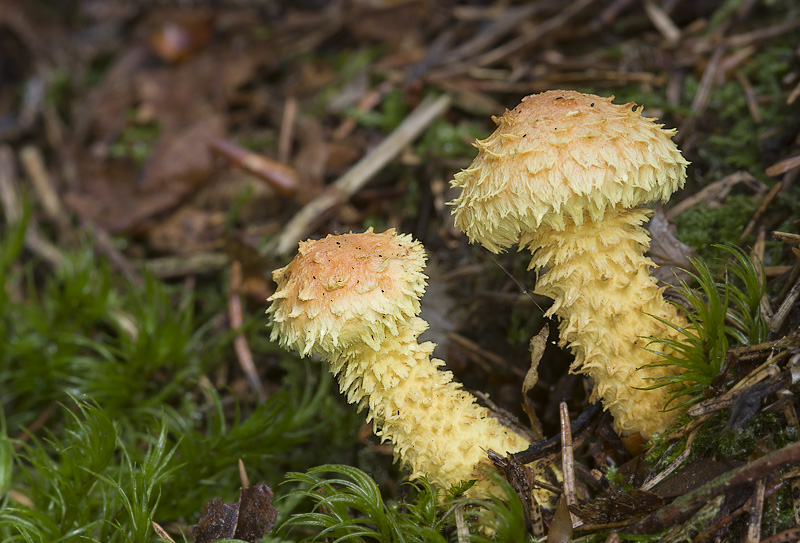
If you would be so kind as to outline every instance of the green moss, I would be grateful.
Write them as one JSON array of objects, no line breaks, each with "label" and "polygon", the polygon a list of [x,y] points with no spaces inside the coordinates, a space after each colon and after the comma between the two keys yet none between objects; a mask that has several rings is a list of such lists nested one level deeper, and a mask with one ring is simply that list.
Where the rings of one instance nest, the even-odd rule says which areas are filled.
[{"label": "green moss", "polygon": [[399,126],[408,115],[409,109],[405,101],[403,93],[401,89],[393,89],[386,94],[378,110],[363,111],[356,108],[349,109],[346,114],[354,119],[361,125],[372,128],[378,128],[388,132]]},{"label": "green moss", "polygon": [[683,242],[697,250],[699,259],[712,260],[725,256],[724,251],[714,246],[716,244],[735,244],[750,219],[758,206],[758,202],[749,197],[742,195],[732,195],[727,198],[723,206],[714,206],[700,205],[689,209],[678,215],[675,219],[675,223],[677,230],[677,237]]},{"label": "green moss", "polygon": [[444,119],[438,119],[428,127],[419,142],[415,147],[417,154],[427,157],[443,158],[448,157],[468,157],[474,154],[473,142],[477,139],[485,137],[484,130],[478,123],[470,122],[465,122],[455,125]]},{"label": "green moss", "polygon": [[108,153],[111,158],[122,158],[130,160],[139,166],[143,165],[151,155],[160,134],[160,126],[158,122],[139,123],[135,122],[133,113],[128,115],[129,119],[127,125],[116,140],[110,147]]}]

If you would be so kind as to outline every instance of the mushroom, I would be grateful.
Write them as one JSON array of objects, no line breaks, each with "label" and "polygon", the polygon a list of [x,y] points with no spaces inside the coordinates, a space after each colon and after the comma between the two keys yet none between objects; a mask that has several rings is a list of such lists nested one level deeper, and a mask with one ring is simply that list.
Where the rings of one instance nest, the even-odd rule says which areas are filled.
[{"label": "mushroom", "polygon": [[642,367],[663,359],[652,351],[667,347],[650,342],[649,337],[679,339],[676,331],[663,322],[685,325],[685,319],[662,297],[662,290],[648,271],[656,265],[644,255],[651,239],[643,227],[653,212],[638,206],[664,200],[684,184],[687,163],[671,138],[676,133],[645,117],[632,103],[617,105],[609,98],[558,89],[526,97],[517,107],[494,120],[498,127],[490,137],[475,144],[479,151],[472,165],[456,175],[451,184],[462,191],[453,202],[455,223],[469,238],[496,253],[514,244],[531,249],[533,256],[529,269],[537,269],[536,292],[555,299],[547,314],[560,317],[560,344],[569,346],[575,357],[571,370],[588,375],[594,380],[593,400],[599,397],[615,419],[615,429],[623,435],[641,434],[644,438],[665,430],[677,413],[665,410],[669,389],[641,390],[654,385],[657,378],[678,371],[676,367]]},{"label": "mushroom", "polygon": [[[529,441],[503,425],[484,407],[477,405],[474,397],[452,381],[452,372],[437,369],[445,362],[430,357],[434,347],[432,342],[418,343],[418,337],[428,326],[418,315],[426,278],[422,271],[426,258],[422,245],[407,235],[397,235],[393,229],[377,235],[370,229],[362,234],[329,235],[322,240],[301,242],[298,254],[288,265],[273,272],[273,278],[278,285],[268,310],[272,326],[272,341],[279,339],[282,346],[299,352],[302,356],[317,353],[328,363],[348,401],[368,410],[367,420],[372,421],[376,434],[393,445],[395,458],[412,469],[412,479],[424,475],[437,487],[446,489],[462,481],[476,478],[475,467],[487,458],[485,449],[515,452],[528,448]],[[480,480],[473,489],[477,492],[492,488],[488,480]]]}]

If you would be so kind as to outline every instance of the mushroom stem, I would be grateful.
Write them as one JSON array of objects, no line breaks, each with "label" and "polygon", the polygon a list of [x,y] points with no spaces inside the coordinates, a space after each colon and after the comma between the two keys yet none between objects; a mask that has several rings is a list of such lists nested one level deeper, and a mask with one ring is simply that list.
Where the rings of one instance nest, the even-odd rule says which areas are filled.
[{"label": "mushroom stem", "polygon": [[330,364],[331,371],[339,380],[340,389],[350,403],[357,403],[360,409],[368,406],[367,421],[374,421],[376,436],[393,444],[395,458],[412,469],[411,479],[425,476],[438,488],[448,488],[461,481],[476,478],[475,467],[486,458],[485,448],[503,452],[524,450],[529,444],[525,439],[500,424],[486,408],[476,405],[474,397],[452,381],[452,372],[436,369],[445,362],[431,357],[434,346],[431,342],[418,343],[417,338],[427,327],[427,322],[415,316],[400,330],[397,336],[388,335],[377,350],[366,344],[353,344],[342,351],[322,355]]},{"label": "mushroom stem", "polygon": [[652,211],[644,209],[625,209],[618,206],[593,223],[587,215],[581,225],[573,224],[561,231],[545,225],[521,237],[520,246],[528,246],[534,255],[528,269],[537,269],[536,292],[555,299],[547,315],[556,314],[560,319],[560,344],[569,346],[576,357],[571,369],[590,376],[595,383],[593,399],[600,397],[614,417],[616,429],[621,432],[638,432],[647,437],[666,428],[676,415],[676,411],[663,411],[669,392],[667,387],[650,390],[640,390],[656,383],[653,378],[676,372],[676,367],[641,368],[646,364],[662,361],[660,356],[644,348],[663,351],[663,344],[650,343],[649,337],[679,339],[677,332],[654,317],[682,326],[687,324],[675,307],[663,300],[662,291],[648,270],[656,265],[643,254],[649,246],[649,235],[641,225],[648,221]]},{"label": "mushroom stem", "polygon": [[[429,325],[418,316],[420,309],[419,300],[425,285],[424,267],[425,255],[422,246],[406,235],[396,235],[393,229],[378,235],[370,230],[366,233],[329,236],[322,240],[302,242],[298,254],[289,265],[272,273],[278,287],[270,299],[272,303],[268,311],[273,325],[272,339],[305,355],[318,353],[327,361],[348,401],[368,408],[368,421],[372,421],[377,435],[393,444],[395,457],[412,469],[412,478],[426,476],[438,488],[448,488],[462,481],[478,478],[475,467],[487,459],[486,450],[491,449],[501,453],[521,451],[529,445],[529,441],[503,425],[484,407],[477,405],[474,397],[452,381],[452,373],[437,369],[445,363],[431,357],[434,346],[431,342],[418,343],[418,337]],[[492,488],[489,480],[480,480],[472,489],[472,495]]]}]

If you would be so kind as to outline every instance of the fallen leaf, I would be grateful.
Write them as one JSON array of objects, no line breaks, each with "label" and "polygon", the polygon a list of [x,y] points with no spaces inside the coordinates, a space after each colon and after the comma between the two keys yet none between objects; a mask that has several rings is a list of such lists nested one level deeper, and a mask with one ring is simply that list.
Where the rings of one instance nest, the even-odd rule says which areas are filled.
[{"label": "fallen leaf", "polygon": [[652,218],[648,226],[651,237],[650,249],[647,255],[659,266],[652,271],[652,275],[665,283],[672,284],[676,282],[676,277],[689,281],[691,277],[683,270],[692,270],[693,266],[690,259],[696,256],[696,251],[691,247],[682,243],[675,235],[668,219],[662,209],[658,209]]},{"label": "fallen leaf", "polygon": [[665,503],[661,497],[653,493],[637,489],[633,489],[630,493],[621,493],[616,496],[605,498],[597,498],[588,503],[570,507],[571,511],[587,524],[607,524],[645,516],[647,514],[660,508]]},{"label": "fallen leaf", "polygon": [[190,527],[196,543],[211,543],[225,539],[238,539],[251,543],[256,543],[272,530],[278,516],[278,512],[271,503],[273,492],[265,483],[260,482],[255,485],[241,490],[239,502],[232,504],[226,504],[218,497],[206,505],[206,514],[202,517],[197,525]]}]

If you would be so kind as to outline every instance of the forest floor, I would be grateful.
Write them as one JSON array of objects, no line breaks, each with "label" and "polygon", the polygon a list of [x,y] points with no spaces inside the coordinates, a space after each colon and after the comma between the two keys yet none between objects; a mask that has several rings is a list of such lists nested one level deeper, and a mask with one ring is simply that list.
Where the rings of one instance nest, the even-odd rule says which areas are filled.
[{"label": "forest floor", "polygon": [[[341,540],[399,541],[550,539],[779,542],[800,540],[800,448],[794,395],[800,365],[800,5],[767,0],[476,1],[462,4],[438,0],[0,1],[0,539],[4,541]],[[685,188],[657,211],[649,227],[658,278],[685,288],[667,288],[667,297],[688,304],[705,379],[683,383],[693,407],[673,428],[645,446],[622,442],[608,416],[589,406],[590,381],[568,372],[572,355],[558,346],[557,322],[543,316],[551,301],[537,294],[528,251],[493,254],[472,244],[453,224],[450,180],[476,156],[472,144],[496,128],[491,118],[513,108],[524,95],[569,88],[644,106],[643,115],[677,129],[675,141],[690,164]],[[325,367],[315,358],[303,360],[271,343],[264,312],[274,290],[271,271],[287,264],[298,241],[371,228],[409,233],[426,247],[429,281],[421,315],[431,324],[425,337],[466,389],[550,440],[534,457],[561,463],[565,413],[574,421],[574,522],[545,503],[538,523],[526,487],[511,476],[506,499],[489,503],[493,518],[458,496],[407,485],[390,446],[343,399]],[[260,499],[245,493],[237,506],[214,505],[202,522],[203,504],[217,498],[236,504],[241,486],[261,491]],[[532,337],[542,343],[537,380],[523,384],[531,366]],[[305,517],[316,497],[353,491],[341,508],[327,501]],[[326,482],[330,472],[353,486]],[[246,534],[236,523],[263,526]]]}]

